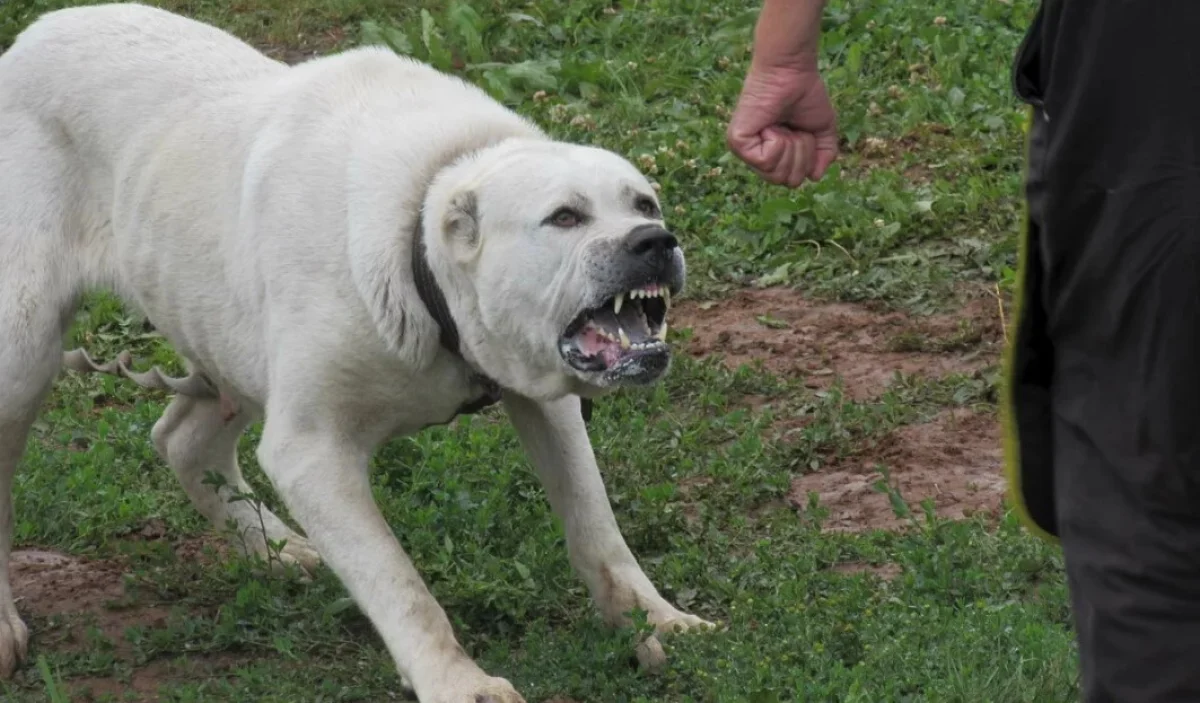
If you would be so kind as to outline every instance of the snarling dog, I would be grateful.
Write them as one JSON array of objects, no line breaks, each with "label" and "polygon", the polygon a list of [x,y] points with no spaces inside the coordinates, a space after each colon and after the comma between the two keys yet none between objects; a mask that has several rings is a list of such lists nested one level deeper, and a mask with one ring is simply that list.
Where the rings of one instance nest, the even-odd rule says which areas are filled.
[{"label": "snarling dog", "polygon": [[[367,461],[380,444],[490,403],[502,402],[565,528],[570,560],[605,618],[619,624],[637,607],[664,631],[707,624],[664,601],[637,563],[614,520],[581,413],[581,401],[621,387],[654,383],[667,372],[671,353],[665,340],[670,299],[685,285],[685,259],[650,183],[632,164],[608,150],[559,142],[468,83],[380,48],[361,48],[288,68],[216,28],[141,5],[108,5],[49,12],[25,30],[0,60],[0,566],[0,669],[8,675],[26,653],[28,634],[13,602],[7,570],[12,534],[11,479],[40,404],[62,367],[111,372],[175,394],[150,438],[197,508],[217,526],[233,519],[255,552],[284,539],[283,559],[313,570],[321,560],[333,569],[372,624],[422,702],[520,701],[511,683],[484,673],[458,645],[453,629],[372,500]],[[147,317],[186,362],[187,377],[132,371],[127,357],[101,364],[79,349],[63,355],[62,338],[81,296],[94,289],[109,289]],[[233,490],[249,491],[236,463],[237,438],[258,419],[265,423],[256,457],[308,538],[267,513],[264,530],[245,502],[230,502],[203,479],[212,470]]]}]

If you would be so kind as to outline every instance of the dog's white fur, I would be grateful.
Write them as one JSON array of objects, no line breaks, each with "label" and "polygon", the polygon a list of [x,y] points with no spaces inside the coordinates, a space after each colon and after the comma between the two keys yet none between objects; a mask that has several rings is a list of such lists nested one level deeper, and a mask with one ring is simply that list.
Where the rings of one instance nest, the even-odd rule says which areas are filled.
[{"label": "dog's white fur", "polygon": [[[472,372],[481,371],[505,387],[504,404],[565,527],[570,558],[605,617],[617,623],[638,606],[662,629],[704,624],[666,603],[646,577],[618,531],[584,426],[578,396],[599,393],[603,386],[567,368],[555,345],[566,324],[595,295],[602,247],[648,219],[624,204],[629,192],[653,192],[635,167],[608,151],[557,142],[471,85],[379,48],[360,49],[288,68],[215,28],[141,5],[106,5],[52,12],[31,25],[0,59],[0,675],[8,675],[26,654],[28,634],[12,600],[7,568],[12,536],[11,482],[37,409],[62,365],[61,339],[82,293],[109,288],[147,315],[212,391],[177,394],[152,432],[153,442],[200,511],[219,526],[232,517],[260,553],[265,548],[256,517],[201,483],[209,469],[247,492],[236,461],[236,442],[249,423],[266,418],[258,459],[312,543],[267,513],[266,538],[287,540],[282,557],[310,569],[324,558],[361,606],[422,702],[521,701],[509,682],[484,674],[459,646],[447,620],[371,499],[367,460],[387,438],[447,420],[461,404],[479,394]],[[436,324],[419,300],[409,270],[411,236],[422,211],[431,264],[462,334],[465,362],[439,347]],[[547,232],[530,224],[545,207],[579,193],[591,200],[595,219],[577,232]]]}]

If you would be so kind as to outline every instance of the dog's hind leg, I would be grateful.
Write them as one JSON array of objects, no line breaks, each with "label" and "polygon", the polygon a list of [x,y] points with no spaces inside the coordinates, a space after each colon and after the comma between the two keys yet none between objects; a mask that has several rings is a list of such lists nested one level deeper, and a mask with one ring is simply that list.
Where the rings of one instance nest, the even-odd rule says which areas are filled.
[{"label": "dog's hind leg", "polygon": [[12,485],[15,472],[25,447],[29,430],[58,370],[61,334],[57,312],[15,305],[25,294],[34,295],[31,289],[20,290],[26,282],[13,275],[12,267],[0,259],[0,277],[7,295],[16,294],[15,298],[0,302],[0,378],[0,678],[8,678],[26,654],[28,631],[17,611],[10,585],[8,568],[13,536],[13,518]]},{"label": "dog's hind leg", "polygon": [[[17,613],[10,585],[8,566],[13,536],[13,516],[12,489],[14,474],[26,444],[28,432],[57,372],[60,334],[56,321],[44,321],[31,325],[14,323],[14,317],[4,304],[0,304],[0,354],[0,678],[7,678],[25,655],[28,637],[27,629]],[[0,280],[5,280],[6,269],[0,262]]]},{"label": "dog's hind leg", "polygon": [[28,631],[16,609],[8,573],[14,522],[12,492],[14,475],[26,445],[28,433],[61,365],[63,335],[70,322],[82,276],[79,262],[73,259],[71,235],[79,234],[77,223],[71,220],[74,169],[69,155],[38,123],[22,114],[6,113],[0,105],[0,679],[9,677],[26,654]]},{"label": "dog's hind leg", "polygon": [[[264,506],[241,500],[230,501],[230,497],[251,495],[251,489],[243,479],[237,460],[237,446],[240,435],[257,418],[248,410],[233,411],[218,398],[199,398],[177,394],[152,430],[152,440],[159,454],[171,466],[194,506],[219,529],[232,526],[236,531],[235,545],[246,552],[273,559],[276,555],[268,553],[268,541],[286,541],[278,556],[284,563],[295,563],[311,573],[320,564],[320,558],[307,540],[299,536]],[[218,474],[221,486],[205,480],[209,471]]]}]

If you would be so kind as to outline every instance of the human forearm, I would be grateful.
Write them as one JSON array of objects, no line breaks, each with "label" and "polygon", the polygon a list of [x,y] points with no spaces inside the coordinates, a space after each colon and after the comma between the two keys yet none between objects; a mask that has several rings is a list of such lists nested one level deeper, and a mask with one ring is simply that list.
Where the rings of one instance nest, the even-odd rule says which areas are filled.
[{"label": "human forearm", "polygon": [[754,34],[754,52],[752,62],[754,68],[779,67],[794,67],[815,68],[819,44],[822,13],[827,0],[764,0]]}]

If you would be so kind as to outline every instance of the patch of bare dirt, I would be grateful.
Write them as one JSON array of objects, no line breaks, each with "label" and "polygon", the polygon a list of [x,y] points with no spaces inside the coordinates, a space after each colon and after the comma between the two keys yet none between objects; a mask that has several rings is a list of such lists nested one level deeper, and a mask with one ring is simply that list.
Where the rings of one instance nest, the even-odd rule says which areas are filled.
[{"label": "patch of bare dirt", "polygon": [[900,565],[891,563],[879,565],[875,565],[859,562],[847,562],[834,565],[829,569],[835,573],[849,576],[867,573],[886,581],[891,581],[902,573],[903,569]]},{"label": "patch of bare dirt", "polygon": [[937,515],[949,519],[961,519],[979,515],[996,516],[1000,510],[1005,488],[1001,465],[1002,453],[998,421],[994,415],[963,410],[943,411],[929,422],[901,427],[883,440],[874,450],[847,459],[793,481],[789,501],[798,509],[807,509],[809,492],[818,493],[820,503],[829,513],[822,527],[827,532],[856,532],[874,529],[903,529],[911,524],[908,519],[897,515],[888,494],[877,489],[875,484],[883,478],[876,468],[881,465],[888,467],[892,484],[918,521],[924,521],[922,501],[931,498]]},{"label": "patch of bare dirt", "polygon": [[928,164],[928,155],[949,141],[950,129],[944,125],[934,123],[923,125],[897,138],[884,138],[872,136],[863,137],[854,144],[844,143],[843,148],[847,155],[854,157],[849,168],[869,172],[879,168],[896,169],[911,161],[911,155],[919,153],[926,156],[911,163],[904,170],[905,177],[913,183],[922,184],[930,183],[937,173]]},{"label": "patch of bare dirt", "polygon": [[[127,586],[125,576],[132,571],[125,558],[89,559],[41,548],[24,548],[12,552],[10,567],[14,595],[23,616],[49,619],[33,624],[34,646],[58,651],[79,652],[95,646],[89,632],[94,627],[111,646],[113,656],[130,664],[134,663],[133,647],[126,637],[128,628],[163,628],[171,614],[169,605],[141,601]],[[204,678],[215,671],[235,666],[240,660],[226,655],[190,656],[187,661],[156,660],[136,666],[128,678],[98,677],[75,678],[65,682],[74,700],[89,701],[112,695],[122,700],[154,701],[161,684],[168,680]],[[180,540],[170,546],[180,561],[208,562],[207,546],[215,540],[222,546],[225,541],[208,536]],[[128,536],[131,543],[161,540],[167,527],[161,521],[151,520],[139,531]]]},{"label": "patch of bare dirt", "polygon": [[973,373],[996,363],[1002,347],[1002,332],[995,299],[982,293],[970,299],[959,315],[942,315],[916,318],[900,312],[880,312],[863,305],[813,302],[791,288],[741,289],[728,298],[707,302],[681,301],[672,312],[673,325],[692,328],[693,335],[684,349],[693,356],[720,356],[730,368],[761,362],[765,369],[780,375],[802,377],[811,388],[828,388],[839,377],[848,396],[858,401],[880,396],[897,373],[938,377],[954,373]]},{"label": "patch of bare dirt", "polygon": [[88,645],[87,628],[94,625],[114,646],[119,657],[129,654],[124,632],[129,627],[157,627],[165,624],[170,609],[164,607],[132,603],[124,584],[124,575],[129,570],[122,559],[89,560],[48,550],[30,548],[13,551],[10,562],[10,570],[14,594],[23,613],[44,617],[69,616],[71,621],[66,627],[46,634],[49,639],[66,649],[82,648]]},{"label": "patch of bare dirt", "polygon": [[[847,168],[869,173],[878,168],[894,169],[904,167],[905,178],[917,184],[929,184],[937,173],[929,165],[929,155],[934,154],[950,141],[950,127],[938,124],[924,124],[896,138],[864,137],[853,144],[842,142],[842,148],[851,159]],[[913,154],[923,155],[914,161]]]},{"label": "patch of bare dirt", "polygon": [[266,43],[259,46],[260,51],[269,57],[290,65],[294,65],[331,53],[345,42],[345,31],[339,27],[335,27],[315,35],[302,35],[291,38],[287,42],[273,43]]},{"label": "patch of bare dirt", "polygon": [[87,677],[72,679],[66,684],[74,700],[85,701],[109,700],[132,701],[137,703],[157,701],[160,688],[170,677],[165,674],[169,666],[167,662],[156,661],[133,671],[128,681],[119,681],[113,678]]},{"label": "patch of bare dirt", "polygon": [[191,654],[184,660],[156,660],[134,670],[128,680],[99,677],[84,677],[72,679],[66,683],[73,700],[84,701],[110,700],[131,701],[139,703],[159,700],[159,691],[164,684],[186,680],[202,680],[222,675],[246,663],[246,658],[227,654]]},{"label": "patch of bare dirt", "polygon": [[14,550],[9,560],[14,596],[21,600],[22,610],[41,616],[48,616],[96,610],[111,601],[119,600],[123,595],[122,575],[126,570],[118,560],[101,560],[91,561],[49,550],[30,548]]}]

